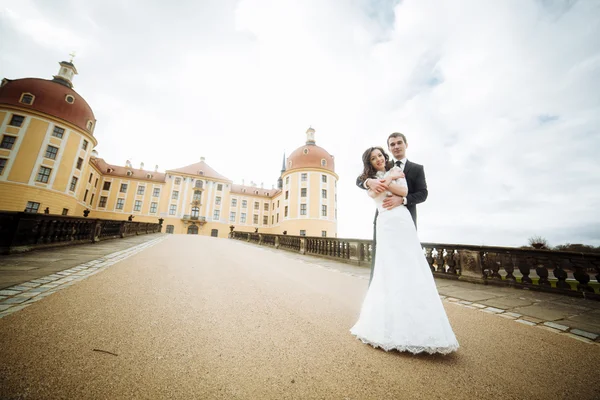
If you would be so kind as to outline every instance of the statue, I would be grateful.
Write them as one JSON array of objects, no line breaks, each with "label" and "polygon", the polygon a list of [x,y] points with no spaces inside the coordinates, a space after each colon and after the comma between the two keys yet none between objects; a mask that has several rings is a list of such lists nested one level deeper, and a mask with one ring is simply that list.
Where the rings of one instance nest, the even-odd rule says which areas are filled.
[{"label": "statue", "polygon": [[131,215],[128,217],[128,221],[132,221],[134,217],[135,216]]},{"label": "statue", "polygon": [[46,207],[44,210],[44,214],[49,214],[49,207]]},{"label": "statue", "polygon": [[90,212],[90,211],[91,210],[87,209],[83,211],[83,216],[87,218]]}]

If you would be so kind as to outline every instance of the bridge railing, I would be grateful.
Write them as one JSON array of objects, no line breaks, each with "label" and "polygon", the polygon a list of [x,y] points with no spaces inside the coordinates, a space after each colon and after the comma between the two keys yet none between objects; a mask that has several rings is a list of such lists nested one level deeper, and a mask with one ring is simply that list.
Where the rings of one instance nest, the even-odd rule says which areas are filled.
[{"label": "bridge railing", "polygon": [[21,252],[42,248],[82,243],[91,243],[106,239],[161,232],[162,223],[154,223],[110,220],[19,212],[0,212],[0,254],[5,254]]},{"label": "bridge railing", "polygon": [[[600,300],[600,253],[590,253],[487,246],[480,246],[434,243],[421,243],[425,257],[434,276],[442,278],[455,279],[478,283],[500,285],[557,293]],[[375,249],[371,240],[312,237],[241,232],[233,231],[230,238],[321,257],[328,258],[359,265],[370,266]]]}]

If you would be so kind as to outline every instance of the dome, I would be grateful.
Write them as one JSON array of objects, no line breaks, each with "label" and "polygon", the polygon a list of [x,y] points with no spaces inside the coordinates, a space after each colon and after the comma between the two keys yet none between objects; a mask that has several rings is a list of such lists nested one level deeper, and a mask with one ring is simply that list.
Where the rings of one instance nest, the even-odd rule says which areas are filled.
[{"label": "dome", "polygon": [[287,160],[286,171],[304,168],[320,168],[335,172],[334,165],[334,157],[331,155],[324,149],[314,144],[307,144],[298,148],[291,153]]},{"label": "dome", "polygon": [[[9,105],[32,110],[56,117],[72,124],[92,134],[96,121],[92,110],[88,104],[79,94],[69,87],[56,81],[34,78],[22,78],[24,79],[10,80],[6,79],[0,87],[0,105]],[[21,103],[21,98],[24,93],[30,94],[34,96],[31,104]]]}]

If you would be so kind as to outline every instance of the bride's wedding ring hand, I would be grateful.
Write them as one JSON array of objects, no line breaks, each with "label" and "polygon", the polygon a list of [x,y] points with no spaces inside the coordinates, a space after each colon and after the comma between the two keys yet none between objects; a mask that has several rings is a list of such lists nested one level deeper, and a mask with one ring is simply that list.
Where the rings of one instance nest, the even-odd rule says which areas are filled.
[{"label": "bride's wedding ring hand", "polygon": [[371,190],[378,194],[388,190],[388,185],[386,180],[384,179],[370,179],[368,185]]},{"label": "bride's wedding ring hand", "polygon": [[382,205],[385,209],[390,210],[400,205],[403,205],[403,197],[395,195],[391,196],[389,196],[385,198],[382,204]]}]

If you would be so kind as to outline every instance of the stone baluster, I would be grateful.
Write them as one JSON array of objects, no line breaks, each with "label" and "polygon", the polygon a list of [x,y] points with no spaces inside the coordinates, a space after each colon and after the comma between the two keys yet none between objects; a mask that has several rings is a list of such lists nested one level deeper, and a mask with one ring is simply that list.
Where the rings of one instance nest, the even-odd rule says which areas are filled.
[{"label": "stone baluster", "polygon": [[498,257],[500,262],[507,274],[505,278],[508,281],[516,282],[516,278],[513,273],[514,273],[515,265],[516,262],[511,255],[508,254],[501,257]]},{"label": "stone baluster", "polygon": [[576,260],[573,262],[575,270],[573,276],[578,281],[577,290],[583,292],[594,293],[594,289],[589,285],[590,279],[590,275],[586,272],[587,263],[582,260]]},{"label": "stone baluster", "polygon": [[532,284],[532,280],[529,276],[531,267],[530,265],[533,264],[534,260],[530,257],[519,256],[518,258],[517,256],[518,264],[518,268],[522,275],[521,282],[523,284]]},{"label": "stone baluster", "polygon": [[428,263],[432,273],[435,272],[434,261],[435,261],[433,255],[432,256],[433,248],[429,247],[427,248],[426,249],[426,259]]},{"label": "stone baluster", "polygon": [[458,260],[459,256],[458,255],[453,248],[449,250],[447,250],[446,263],[448,266],[447,274],[455,275],[457,274],[456,269],[457,263],[458,265]]},{"label": "stone baluster", "polygon": [[437,253],[436,258],[436,263],[437,269],[436,267],[436,272],[440,273],[444,273],[446,272],[445,267],[444,253],[444,249],[440,248],[436,248]]},{"label": "stone baluster", "polygon": [[547,266],[548,260],[546,257],[541,257],[536,259],[536,274],[538,275],[539,279],[538,285],[547,287],[551,287],[551,285],[548,279],[549,274]]}]

